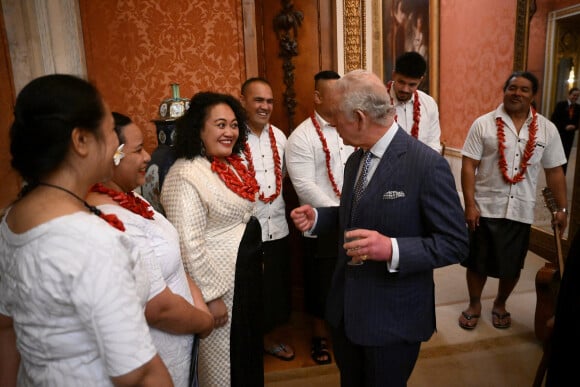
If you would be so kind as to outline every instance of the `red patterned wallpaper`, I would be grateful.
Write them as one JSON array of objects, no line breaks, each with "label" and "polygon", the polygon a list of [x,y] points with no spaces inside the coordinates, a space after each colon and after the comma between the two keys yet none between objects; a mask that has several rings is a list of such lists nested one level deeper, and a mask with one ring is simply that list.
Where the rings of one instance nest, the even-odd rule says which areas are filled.
[{"label": "red patterned wallpaper", "polygon": [[[469,128],[474,120],[478,116],[494,109],[501,103],[503,84],[513,69],[513,58],[515,26],[516,1],[495,0],[479,1],[449,0],[440,0],[440,71],[439,102],[442,133],[442,139],[450,147],[461,149]],[[544,70],[547,17],[549,12],[577,4],[578,0],[536,0],[537,10],[530,23],[527,69],[535,74],[540,80],[540,87],[536,100],[541,109],[542,90]]]},{"label": "red patterned wallpaper", "polygon": [[442,139],[448,147],[461,149],[470,126],[477,117],[496,108],[502,102],[502,88],[506,78],[512,72],[515,26],[516,1],[495,0],[477,1],[453,0],[440,0],[440,71],[439,94],[440,120],[442,132]]},{"label": "red patterned wallpaper", "polygon": [[158,107],[162,100],[171,96],[170,83],[180,83],[180,96],[190,98],[195,92],[207,90],[229,93],[237,97],[245,75],[242,11],[241,0],[198,0],[194,1],[172,0],[98,0],[80,0],[80,5],[89,80],[95,83],[113,110],[129,114],[145,133],[145,146],[150,152],[156,147],[157,142],[154,124],[149,120],[157,118]]},{"label": "red patterned wallpaper", "polygon": [[536,98],[540,111],[545,113],[549,116],[551,112],[545,112],[545,107],[541,105],[544,73],[545,69],[545,61],[547,26],[548,14],[553,11],[562,9],[570,6],[579,4],[578,0],[555,0],[545,1],[536,1],[537,9],[530,22],[529,39],[528,56],[527,69],[536,75],[540,80],[540,89]]}]

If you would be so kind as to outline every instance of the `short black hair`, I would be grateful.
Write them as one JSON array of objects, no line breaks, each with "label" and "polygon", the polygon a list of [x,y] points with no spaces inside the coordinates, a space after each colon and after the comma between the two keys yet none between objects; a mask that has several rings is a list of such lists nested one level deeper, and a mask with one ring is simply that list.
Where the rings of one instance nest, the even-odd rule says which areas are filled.
[{"label": "short black hair", "polygon": [[570,89],[568,93],[568,95],[569,95],[577,91],[580,91],[580,89],[578,87],[574,87]]},{"label": "short black hair", "polygon": [[254,77],[247,79],[242,85],[241,90],[241,94],[244,96],[249,85],[256,82],[265,84],[271,87],[270,83],[264,78],[260,77]]},{"label": "short black hair", "polygon": [[331,70],[325,70],[318,72],[314,77],[315,85],[315,89],[317,89],[318,81],[321,80],[336,80],[340,79],[340,75],[335,71]]},{"label": "short black hair", "polygon": [[505,82],[503,90],[505,92],[509,86],[510,82],[513,78],[520,77],[522,77],[529,80],[532,84],[532,93],[535,95],[537,92],[539,87],[539,83],[538,79],[533,73],[526,71],[517,71],[510,74],[510,75]]},{"label": "short black hair", "polygon": [[120,144],[124,144],[125,142],[125,138],[123,129],[125,127],[133,122],[130,117],[127,116],[123,114],[116,112],[112,112],[112,114],[114,121],[115,126],[114,129],[117,135]]},{"label": "short black hair", "polygon": [[427,63],[422,55],[413,51],[405,52],[396,59],[394,72],[410,78],[420,78],[424,76],[426,72],[427,67]]},{"label": "short black hair", "polygon": [[316,81],[323,79],[323,80],[327,80],[340,79],[340,75],[335,71],[331,70],[324,70],[315,74],[314,79]]}]

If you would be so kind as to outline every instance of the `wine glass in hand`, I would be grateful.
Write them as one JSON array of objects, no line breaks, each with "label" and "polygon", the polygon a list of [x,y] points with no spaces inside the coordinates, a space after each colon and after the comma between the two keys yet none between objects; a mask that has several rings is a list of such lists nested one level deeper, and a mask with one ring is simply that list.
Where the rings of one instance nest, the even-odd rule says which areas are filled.
[{"label": "wine glass in hand", "polygon": [[[357,258],[353,257],[347,263],[348,265],[355,266],[362,265],[367,256],[365,255],[358,255],[355,257]],[[358,230],[355,228],[347,228],[344,232],[344,244],[349,243],[357,240],[360,239],[359,237],[347,236],[352,231]],[[350,252],[355,251],[359,249],[359,247],[355,247],[353,248],[347,249],[347,252]]]}]

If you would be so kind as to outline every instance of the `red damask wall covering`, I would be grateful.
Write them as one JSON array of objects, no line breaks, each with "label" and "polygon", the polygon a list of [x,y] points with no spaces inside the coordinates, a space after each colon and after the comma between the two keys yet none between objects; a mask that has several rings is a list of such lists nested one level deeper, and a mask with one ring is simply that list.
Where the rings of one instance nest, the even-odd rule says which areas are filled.
[{"label": "red damask wall covering", "polygon": [[145,148],[151,152],[157,145],[155,126],[150,120],[156,118],[159,105],[162,100],[171,96],[170,83],[180,83],[180,96],[189,98],[196,92],[208,90],[229,93],[238,98],[242,83],[245,79],[245,70],[242,13],[241,0],[198,0],[194,1],[172,0],[80,0],[80,5],[86,55],[88,76],[100,90],[112,109],[130,115],[145,133]]},{"label": "red damask wall covering", "polygon": [[[461,149],[470,126],[477,117],[496,108],[502,102],[503,84],[513,69],[513,59],[515,31],[516,0],[490,0],[484,1],[440,0],[440,59],[439,102],[442,139],[450,147]],[[544,72],[547,19],[549,13],[579,3],[577,0],[536,0],[537,9],[530,22],[530,26],[527,69],[536,75],[540,81],[540,87],[536,100],[541,110],[541,103]]]},{"label": "red damask wall covering", "polygon": [[461,149],[470,126],[477,117],[496,108],[502,101],[502,84],[512,71],[514,46],[516,1],[495,0],[477,1],[451,0],[440,0],[440,67],[439,94],[440,122],[442,130],[442,139],[450,147]]}]

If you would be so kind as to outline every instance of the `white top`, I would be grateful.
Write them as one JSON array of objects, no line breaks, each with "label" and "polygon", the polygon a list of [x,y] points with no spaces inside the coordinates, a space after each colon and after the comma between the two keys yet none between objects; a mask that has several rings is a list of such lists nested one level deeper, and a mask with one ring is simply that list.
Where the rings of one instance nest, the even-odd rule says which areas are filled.
[{"label": "white top", "polygon": [[538,113],[537,120],[536,146],[523,180],[515,184],[505,183],[498,165],[499,160],[496,117],[501,117],[504,123],[505,143],[505,154],[507,165],[508,176],[512,177],[517,174],[529,135],[529,125],[532,120],[531,110],[528,118],[518,134],[510,117],[501,103],[496,110],[488,113],[476,119],[469,131],[461,155],[480,161],[476,174],[475,187],[475,201],[482,217],[503,218],[530,224],[534,222],[534,209],[536,198],[536,191],[537,179],[540,168],[548,169],[556,167],[566,163],[566,159],[558,132],[554,124]]},{"label": "white top", "polygon": [[[205,157],[197,157],[192,160],[178,159],[171,167],[165,179],[161,194],[161,202],[168,218],[176,228],[180,237],[181,254],[186,270],[200,288],[206,302],[221,297],[228,309],[228,315],[232,316],[235,272],[238,249],[248,221],[253,214],[255,204],[239,196],[230,190],[216,173],[212,172],[210,163]],[[230,371],[230,339],[231,317],[225,326],[214,329],[208,337],[200,341],[199,354],[199,377],[201,386],[227,386],[231,384]]]},{"label": "white top", "polygon": [[[420,104],[420,114],[418,139],[438,152],[441,152],[441,133],[438,108],[437,104],[432,97],[420,90],[417,90]],[[394,87],[391,87],[389,92],[396,110],[396,121],[406,132],[410,134],[414,123],[413,118],[413,106],[415,98],[414,94],[408,101],[402,102],[397,99]]]},{"label": "white top", "polygon": [[0,313],[13,318],[17,339],[17,347],[22,357],[18,385],[69,386],[111,386],[110,377],[123,375],[147,363],[156,353],[144,315],[144,307],[149,287],[147,277],[135,247],[127,237],[96,216],[85,212],[76,213],[56,218],[21,234],[13,234],[3,219],[0,229]]},{"label": "white top", "polygon": [[[339,206],[340,198],[334,191],[328,172],[326,157],[321,140],[310,117],[297,126],[288,138],[285,157],[288,173],[301,204],[309,204],[315,207]],[[315,113],[316,118],[326,141],[330,156],[330,168],[339,192],[342,190],[345,163],[355,148],[344,144],[336,129]]]},{"label": "white top", "polygon": [[[178,233],[171,223],[161,214],[155,211],[154,219],[147,219],[118,205],[106,204],[98,207],[105,213],[115,213],[125,226],[125,232],[139,248],[143,259],[147,267],[151,283],[148,300],[152,299],[167,287],[175,294],[180,296],[187,300],[190,304],[194,304],[181,258]],[[179,335],[166,332],[150,327],[151,335],[161,358],[167,367],[176,387],[188,385],[191,360],[191,352],[194,334],[187,334]]]},{"label": "white top", "polygon": [[[251,151],[254,166],[256,174],[256,179],[260,187],[260,191],[266,198],[276,192],[276,180],[273,155],[270,142],[268,126],[267,124],[262,131],[259,137],[248,129],[248,137],[247,141]],[[283,238],[289,234],[289,230],[286,218],[285,207],[282,186],[279,196],[272,203],[265,203],[258,199],[256,202],[256,215],[260,223],[262,230],[262,240],[266,242]],[[272,125],[277,148],[280,159],[283,176],[285,175],[284,154],[287,140],[285,134],[280,130]]]}]

